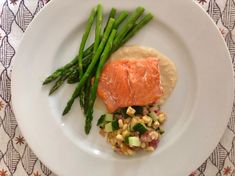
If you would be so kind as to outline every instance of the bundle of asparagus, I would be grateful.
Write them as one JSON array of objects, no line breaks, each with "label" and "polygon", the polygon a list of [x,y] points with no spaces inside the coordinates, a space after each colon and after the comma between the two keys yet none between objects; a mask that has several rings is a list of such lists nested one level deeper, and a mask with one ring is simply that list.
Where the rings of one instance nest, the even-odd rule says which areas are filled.
[{"label": "bundle of asparagus", "polygon": [[[49,95],[53,94],[67,79],[67,83],[72,84],[77,83],[77,85],[63,112],[63,115],[67,114],[70,110],[72,106],[75,99],[79,97],[80,101],[80,105],[83,110],[86,117],[85,130],[86,134],[89,134],[92,125],[93,115],[93,108],[95,100],[97,95],[97,91],[99,80],[103,67],[111,54],[121,47],[152,19],[153,15],[150,13],[143,15],[145,9],[142,7],[137,7],[134,12],[129,15],[127,11],[121,11],[119,15],[115,18],[117,11],[115,8],[112,8],[109,14],[108,20],[102,32],[103,12],[103,8],[101,3],[94,8],[92,10],[85,29],[80,46],[79,51],[75,58],[70,61],[69,63],[54,71],[51,75],[47,77],[43,83],[45,85],[55,81],[55,82],[50,91]],[[94,43],[86,49],[85,48],[87,41],[89,35],[94,22],[96,23],[95,30],[95,34]],[[93,83],[90,82],[94,79]]]}]

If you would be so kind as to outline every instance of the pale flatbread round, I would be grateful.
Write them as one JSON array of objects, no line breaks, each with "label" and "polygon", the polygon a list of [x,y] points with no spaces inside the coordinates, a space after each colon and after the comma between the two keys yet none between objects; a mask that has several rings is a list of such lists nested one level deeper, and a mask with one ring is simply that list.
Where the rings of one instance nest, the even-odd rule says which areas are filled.
[{"label": "pale flatbread round", "polygon": [[159,59],[159,65],[161,77],[161,83],[163,90],[163,95],[160,99],[158,103],[163,104],[171,94],[176,84],[177,78],[177,73],[175,64],[168,58],[160,52],[154,49],[135,45],[131,45],[133,46],[126,46],[122,47],[116,51],[116,52],[111,55],[110,60],[123,59],[134,58],[136,59],[141,58],[154,57]]}]

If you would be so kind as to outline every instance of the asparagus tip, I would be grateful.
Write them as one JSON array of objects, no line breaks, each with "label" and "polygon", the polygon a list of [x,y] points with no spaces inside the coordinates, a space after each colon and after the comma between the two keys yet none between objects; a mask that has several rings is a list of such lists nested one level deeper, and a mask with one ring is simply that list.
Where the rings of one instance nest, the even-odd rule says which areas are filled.
[{"label": "asparagus tip", "polygon": [[90,132],[91,127],[89,126],[90,127],[86,126],[85,127],[85,132],[87,136]]},{"label": "asparagus tip", "polygon": [[44,80],[42,84],[43,85],[44,85],[48,84],[47,80]]},{"label": "asparagus tip", "polygon": [[52,88],[49,92],[48,96],[49,94],[49,96],[53,94],[54,92],[54,90]]},{"label": "asparagus tip", "polygon": [[66,106],[62,114],[63,116],[67,114],[69,110],[68,106]]}]

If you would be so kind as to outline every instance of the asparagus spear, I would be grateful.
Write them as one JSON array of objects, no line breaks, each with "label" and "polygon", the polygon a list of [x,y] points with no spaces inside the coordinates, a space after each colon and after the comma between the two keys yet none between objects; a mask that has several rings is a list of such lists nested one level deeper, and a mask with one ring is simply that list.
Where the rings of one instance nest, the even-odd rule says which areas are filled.
[{"label": "asparagus spear", "polygon": [[95,75],[96,71],[95,69],[94,69],[91,74],[87,81],[86,82],[85,88],[86,92],[85,90],[84,106],[84,114],[88,113],[87,112],[89,101],[89,96],[90,98],[92,83],[91,85],[92,79]]},{"label": "asparagus spear", "polygon": [[93,51],[93,56],[99,46],[101,38],[102,21],[103,20],[102,9],[102,7],[99,3],[97,13],[96,27],[95,32],[95,39]]},{"label": "asparagus spear", "polygon": [[132,30],[128,33],[122,41],[121,43],[122,43],[121,45],[125,44],[130,38],[131,38],[141,29],[149,22],[153,19],[153,15],[150,13],[149,13],[143,17],[139,22],[134,25]]},{"label": "asparagus spear", "polygon": [[[99,47],[100,42],[101,38],[101,34],[102,24],[103,16],[102,12],[103,14],[102,6],[99,4],[97,7],[97,14],[96,21],[95,38],[93,51],[93,55],[95,55],[96,52],[98,47]],[[90,90],[85,90],[85,86],[81,91],[80,95],[79,96],[80,104],[81,108],[84,108],[85,102],[85,93],[86,95],[85,91],[89,91]],[[90,80],[88,79],[87,81],[89,82]]]},{"label": "asparagus spear", "polygon": [[[108,21],[112,18],[116,19],[115,18],[116,12],[117,12],[116,8],[112,8],[109,14]],[[104,32],[106,30],[108,23],[107,21],[105,28],[104,26]]]},{"label": "asparagus spear", "polygon": [[128,17],[128,12],[126,11],[121,11],[120,15],[118,16],[115,22],[114,27],[116,30],[122,22]]},{"label": "asparagus spear", "polygon": [[[82,57],[83,59],[85,45],[91,29],[93,23],[97,12],[97,8],[93,8],[95,9],[92,9],[88,22],[86,26],[85,33],[83,35],[79,50],[78,58],[78,62],[79,74],[80,78],[81,78],[83,74],[83,70]],[[100,6],[101,5],[98,5],[98,9]]]},{"label": "asparagus spear", "polygon": [[145,9],[142,7],[137,7],[135,11],[132,13],[127,22],[120,30],[120,31],[115,38],[114,43],[113,41],[114,48],[118,47],[123,39],[131,28],[133,27],[136,21],[143,13]]},{"label": "asparagus spear", "polygon": [[71,74],[72,70],[70,70],[66,72],[55,82],[54,86],[50,89],[49,95],[53,94],[64,82],[70,74]]},{"label": "asparagus spear", "polygon": [[101,56],[96,73],[94,82],[92,88],[87,111],[86,117],[85,130],[85,131],[87,135],[90,131],[91,127],[91,123],[93,119],[93,108],[96,97],[96,94],[98,86],[99,79],[103,68],[110,54],[110,52],[112,48],[113,41],[116,35],[116,29],[113,29],[110,35],[104,50]]},{"label": "asparagus spear", "polygon": [[[72,84],[78,81],[79,81],[79,72],[77,66],[77,64],[74,64],[71,68],[73,71],[68,77],[67,83]],[[88,65],[89,65],[91,61],[92,53],[90,53],[87,57],[83,58],[83,63],[84,69],[86,69]]]},{"label": "asparagus spear", "polygon": [[67,104],[63,112],[63,115],[67,114],[69,110],[70,110],[72,105],[74,101],[79,95],[79,94],[85,83],[89,77],[97,62],[103,50],[108,39],[108,37],[113,28],[114,22],[115,24],[115,19],[111,18],[108,23],[109,23],[105,32],[103,36],[100,44],[98,48],[96,53],[92,59],[92,60],[86,71],[80,80],[80,81],[77,86],[75,90],[72,95],[72,96],[67,103]]},{"label": "asparagus spear", "polygon": [[69,84],[73,84],[79,81],[79,73],[78,69],[74,69],[73,71],[69,76],[67,80],[68,85]]},{"label": "asparagus spear", "polygon": [[[56,70],[49,76],[44,80],[43,85],[49,84],[50,83],[55,80],[62,75],[64,71],[70,68],[74,65],[77,64],[78,58],[78,57],[77,55],[74,59],[67,64],[61,67]],[[93,43],[92,45],[87,48],[84,52],[84,59],[83,57],[84,61],[86,57],[91,53],[92,53],[94,45]]]}]

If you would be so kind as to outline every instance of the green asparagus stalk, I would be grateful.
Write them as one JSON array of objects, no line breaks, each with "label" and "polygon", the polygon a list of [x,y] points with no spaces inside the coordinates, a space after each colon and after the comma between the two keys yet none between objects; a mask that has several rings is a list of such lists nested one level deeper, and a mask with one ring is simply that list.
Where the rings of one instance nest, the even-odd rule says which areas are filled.
[{"label": "green asparagus stalk", "polygon": [[103,20],[102,7],[99,3],[97,13],[96,24],[95,35],[95,39],[93,51],[93,56],[99,46],[101,38],[102,21]]},{"label": "green asparagus stalk", "polygon": [[[77,55],[74,59],[67,64],[61,67],[56,70],[49,76],[44,80],[43,85],[49,84],[50,83],[58,78],[62,75],[65,70],[67,70],[76,64],[77,64],[78,60],[78,56]],[[92,45],[87,48],[84,53],[84,58],[82,59],[85,59],[88,55],[92,53],[94,45],[93,43]]]},{"label": "green asparagus stalk", "polygon": [[72,96],[67,103],[67,104],[63,112],[63,115],[67,114],[71,108],[74,101],[79,95],[79,94],[85,83],[89,77],[96,64],[99,59],[102,52],[105,46],[108,39],[109,35],[111,32],[113,28],[115,21],[115,19],[111,18],[108,23],[109,23],[105,32],[103,36],[100,44],[97,50],[97,51],[92,59],[92,60],[86,71],[82,77],[81,77],[80,81],[77,86]]},{"label": "green asparagus stalk", "polygon": [[62,87],[61,86],[65,81],[70,74],[71,74],[72,70],[70,70],[68,71],[61,76],[55,83],[53,87],[50,89],[49,94],[50,95],[54,93],[54,92],[60,88],[58,87]]},{"label": "green asparagus stalk", "polygon": [[68,85],[69,84],[73,84],[79,81],[79,72],[77,68],[73,70],[73,71],[69,76],[67,80]]},{"label": "green asparagus stalk", "polygon": [[132,30],[128,33],[122,41],[121,44],[122,45],[124,44],[131,38],[141,29],[149,22],[153,19],[153,15],[150,13],[149,13],[143,17],[139,22],[134,25]]},{"label": "green asparagus stalk", "polygon": [[91,127],[92,123],[91,123],[93,119],[93,108],[96,97],[96,94],[98,86],[99,79],[103,68],[110,54],[110,52],[112,48],[112,44],[117,32],[116,29],[113,29],[110,35],[104,50],[101,56],[96,73],[94,82],[92,87],[91,94],[89,99],[89,103],[86,116],[85,130],[86,134],[89,134]]},{"label": "green asparagus stalk", "polygon": [[112,8],[109,14],[108,20],[106,24],[106,26],[105,26],[103,31],[105,31],[107,27],[108,23],[108,21],[112,18],[116,19],[115,18],[116,12],[117,12],[116,8]]},{"label": "green asparagus stalk", "polygon": [[[97,49],[99,46],[101,38],[101,31],[102,27],[103,13],[102,15],[103,11],[102,6],[99,4],[97,7],[96,25],[95,32],[95,38],[93,52],[93,56],[96,53]],[[88,91],[84,89],[86,88],[84,86],[81,91],[79,97],[80,104],[81,108],[85,109],[84,108],[85,102],[85,91]],[[88,81],[90,81],[89,78]]]},{"label": "green asparagus stalk", "polygon": [[89,77],[88,80],[85,85],[85,91],[84,106],[84,114],[88,113],[87,112],[89,101],[90,94],[91,90],[91,77]]},{"label": "green asparagus stalk", "polygon": [[[79,72],[77,66],[77,64],[76,64],[71,67],[73,71],[68,77],[67,82],[67,83],[71,84],[75,83],[79,81]],[[85,58],[83,60],[83,64],[85,71],[86,69],[90,63],[91,62],[92,54],[91,52],[90,55],[89,55]]]},{"label": "green asparagus stalk", "polygon": [[123,25],[121,29],[120,30],[120,31],[115,38],[114,43],[113,41],[114,48],[118,47],[128,32],[134,25],[136,21],[143,13],[145,9],[142,7],[137,7],[136,9],[131,15],[128,19],[128,20],[124,26]]},{"label": "green asparagus stalk", "polygon": [[128,12],[126,11],[121,11],[120,15],[118,16],[115,22],[114,27],[116,30],[122,22],[128,17]]},{"label": "green asparagus stalk", "polygon": [[81,78],[83,74],[83,70],[82,57],[83,59],[85,45],[91,29],[93,22],[94,22],[97,11],[97,8],[93,8],[95,9],[92,9],[90,16],[88,20],[88,22],[85,29],[85,33],[83,35],[79,50],[78,58],[78,62],[79,74],[80,78]]},{"label": "green asparagus stalk", "polygon": [[[88,107],[89,103],[89,98],[91,93],[92,83],[91,85],[92,79],[95,75],[96,74],[96,70],[94,68],[90,76],[86,82],[85,88],[85,92],[84,105],[84,114],[88,113],[87,112]],[[96,66],[97,69],[97,65],[100,63],[97,63]]]}]

